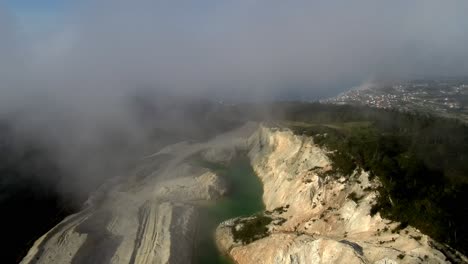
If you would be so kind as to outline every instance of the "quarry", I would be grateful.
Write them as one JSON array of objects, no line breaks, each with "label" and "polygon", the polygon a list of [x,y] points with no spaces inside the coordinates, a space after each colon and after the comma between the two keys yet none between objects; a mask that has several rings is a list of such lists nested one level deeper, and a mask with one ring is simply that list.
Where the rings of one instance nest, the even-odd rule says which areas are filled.
[{"label": "quarry", "polygon": [[[370,177],[366,171],[357,168],[350,176],[334,173],[333,164],[328,155],[330,151],[315,144],[313,137],[297,135],[288,129],[250,122],[241,127],[204,142],[181,142],[168,146],[153,154],[141,158],[141,162],[129,177],[112,178],[90,196],[80,212],[68,217],[36,241],[21,263],[200,263],[196,252],[205,249],[197,247],[200,237],[211,238],[218,249],[208,254],[218,254],[213,258],[226,263],[433,263],[466,262],[467,258],[455,250],[436,242],[413,227],[382,218],[379,213],[371,215],[371,208],[377,195],[376,190],[380,183],[377,177]],[[230,186],[216,165],[226,166],[240,155],[244,155],[253,172],[245,184],[250,185],[251,181],[259,179],[263,190],[260,205],[239,212],[251,214],[224,219],[212,230],[199,228],[204,208],[221,203],[230,193]],[[258,197],[250,199],[260,199],[259,190],[255,189]]]}]

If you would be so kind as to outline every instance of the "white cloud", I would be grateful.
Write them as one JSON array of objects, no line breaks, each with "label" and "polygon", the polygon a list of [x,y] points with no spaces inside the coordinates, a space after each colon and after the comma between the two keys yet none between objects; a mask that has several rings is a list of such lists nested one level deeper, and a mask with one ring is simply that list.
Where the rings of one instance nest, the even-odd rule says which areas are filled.
[{"label": "white cloud", "polygon": [[[85,0],[58,17],[61,22],[45,30],[36,30],[28,37],[20,36],[28,30],[21,30],[0,6],[0,113],[27,109],[30,115],[21,124],[26,130],[47,136],[59,145],[69,160],[83,154],[82,146],[92,145],[104,135],[102,126],[117,127],[130,136],[138,135],[128,114],[124,97],[141,87],[205,97],[232,97],[246,99],[274,98],[278,96],[314,96],[326,93],[330,95],[340,92],[337,87],[345,88],[369,79],[410,77],[418,75],[459,75],[468,73],[468,18],[464,12],[468,7],[468,1],[364,1],[248,0],[230,1],[216,0],[189,1],[157,0]],[[35,18],[31,17],[23,21],[34,23]]]}]

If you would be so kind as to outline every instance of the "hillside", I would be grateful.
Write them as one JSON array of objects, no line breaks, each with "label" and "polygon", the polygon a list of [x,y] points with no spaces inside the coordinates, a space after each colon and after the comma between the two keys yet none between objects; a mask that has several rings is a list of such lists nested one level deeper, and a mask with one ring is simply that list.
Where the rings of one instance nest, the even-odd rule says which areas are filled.
[{"label": "hillside", "polygon": [[313,137],[296,135],[286,128],[270,127],[262,127],[249,138],[250,149],[249,154],[253,168],[263,183],[264,190],[262,199],[267,210],[250,216],[240,216],[221,223],[216,232],[217,243],[220,249],[237,263],[448,263],[465,263],[466,258],[454,250],[432,239],[413,226],[390,220],[379,213],[371,213],[373,207],[379,194],[380,181],[363,170],[355,170],[350,174],[338,172],[332,157],[333,152],[316,144]]},{"label": "hillside", "polygon": [[[357,261],[395,261],[403,263],[423,262],[444,263],[448,261],[463,263],[465,257],[457,252],[467,253],[467,232],[464,224],[468,219],[466,206],[468,129],[464,122],[427,115],[363,107],[300,103],[289,103],[226,105],[219,104],[214,107],[202,108],[195,115],[204,125],[213,123],[208,129],[197,128],[194,137],[175,122],[167,123],[179,126],[177,138],[170,131],[164,132],[170,139],[152,155],[145,154],[128,173],[102,180],[104,184],[90,194],[85,204],[62,211],[65,201],[54,192],[51,201],[28,197],[26,203],[36,202],[46,224],[43,228],[31,227],[32,233],[24,232],[24,241],[12,246],[18,249],[32,247],[27,241],[38,239],[22,263],[50,263],[52,258],[58,263],[84,263],[92,258],[115,263],[126,263],[131,260],[143,263],[154,261],[165,263],[221,259],[214,248],[211,232],[218,223],[218,245],[224,253],[243,264],[259,257],[291,256],[300,260],[321,259],[327,263],[358,256]],[[23,172],[30,178],[38,173],[54,175],[28,164],[28,157],[33,157],[39,165],[54,168],[54,162],[43,159],[52,156],[39,152],[16,154],[20,144],[5,152],[4,163],[17,170],[25,165],[31,170]],[[257,175],[262,182],[263,190],[261,201],[252,201],[248,210],[241,204],[259,196],[258,188],[242,188],[238,181],[226,178],[246,171],[243,179]],[[8,227],[17,229],[27,213],[41,214],[35,211],[21,210],[14,195],[11,204],[15,209]],[[25,186],[42,195],[50,192],[36,184],[20,181],[20,186]],[[264,124],[259,127],[253,123],[233,130],[237,124],[254,121]],[[77,213],[64,219],[71,209],[79,209]],[[12,251],[10,256],[18,258],[19,251]],[[15,190],[12,185],[2,185],[7,190]],[[200,250],[199,242],[206,246],[206,252]],[[16,163],[5,163],[15,157]],[[24,146],[32,146],[27,140]]]},{"label": "hillside", "polygon": [[468,136],[468,127],[459,121],[412,113],[401,113],[397,111],[372,109],[359,107],[305,104],[285,106],[288,121],[280,123],[290,128],[298,134],[313,136],[316,143],[321,146],[334,151],[330,156],[335,165],[335,171],[344,175],[350,175],[355,168],[367,171],[379,178],[383,185],[379,190],[379,199],[372,209],[372,213],[380,212],[384,217],[415,226],[425,233],[438,240],[449,244],[466,253],[468,246],[466,223],[468,216],[468,208],[464,202],[467,198],[468,178]]}]

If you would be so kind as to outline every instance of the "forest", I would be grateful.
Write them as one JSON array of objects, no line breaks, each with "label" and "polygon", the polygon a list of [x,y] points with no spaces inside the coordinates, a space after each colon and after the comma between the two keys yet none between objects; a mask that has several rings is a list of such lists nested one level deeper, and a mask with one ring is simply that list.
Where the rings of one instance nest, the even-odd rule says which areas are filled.
[{"label": "forest", "polygon": [[[160,111],[148,108],[138,115],[142,118],[142,129],[148,129],[154,143],[161,146],[182,140],[197,141],[231,129],[247,121],[254,121],[285,125],[298,134],[313,136],[315,143],[335,151],[330,157],[334,163],[334,172],[343,175],[349,175],[356,169],[368,170],[373,177],[377,177],[383,185],[378,189],[379,197],[372,210],[373,215],[378,212],[384,217],[402,223],[402,227],[409,224],[419,229],[424,233],[467,254],[468,244],[468,232],[465,224],[468,220],[468,125],[455,119],[442,118],[420,113],[405,113],[393,110],[383,110],[354,106],[343,106],[294,102],[259,104],[240,104],[222,105],[203,102],[184,109],[178,116],[190,116],[191,122],[188,129],[184,131],[185,124],[169,120],[165,123],[157,122],[161,117]],[[47,144],[39,140],[23,137],[5,122],[0,122],[0,207],[2,211],[0,226],[2,232],[1,243],[10,246],[1,254],[6,263],[19,261],[33,242],[68,215],[80,209],[80,201],[67,201],[66,194],[60,192],[60,182],[67,177],[67,171],[57,165],[56,155]]]},{"label": "forest", "polygon": [[468,125],[457,120],[441,118],[419,113],[405,113],[394,110],[382,110],[363,107],[314,104],[296,104],[284,103],[273,108],[277,111],[271,121],[281,121],[292,129],[295,133],[314,136],[314,142],[331,150],[336,150],[331,156],[337,172],[348,176],[356,169],[362,169],[370,172],[372,177],[378,177],[382,185],[379,190],[379,198],[371,211],[372,215],[378,212],[385,218],[401,222],[402,227],[410,224],[440,242],[446,243],[466,254],[468,247],[468,232],[466,224],[468,220],[468,155]]}]

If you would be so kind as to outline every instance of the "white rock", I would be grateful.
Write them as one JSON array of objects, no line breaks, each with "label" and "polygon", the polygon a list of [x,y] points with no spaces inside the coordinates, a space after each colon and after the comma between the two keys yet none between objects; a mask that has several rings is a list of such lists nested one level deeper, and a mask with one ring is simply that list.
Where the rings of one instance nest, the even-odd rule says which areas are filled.
[{"label": "white rock", "polygon": [[123,178],[114,178],[97,190],[85,203],[86,209],[65,219],[41,238],[37,240],[21,263],[53,264],[82,263],[189,263],[193,260],[193,251],[196,238],[197,202],[217,199],[226,192],[226,188],[217,174],[193,165],[189,161],[190,157],[213,148],[226,150],[247,147],[247,139],[256,129],[255,124],[250,123],[243,127],[219,136],[208,142],[192,144],[184,142],[167,147],[157,153],[145,157],[133,175]]},{"label": "white rock", "polygon": [[[264,186],[263,201],[270,212],[276,208],[289,206],[288,211],[280,215],[286,220],[280,225],[270,225],[271,232],[268,236],[245,245],[233,241],[229,225],[220,225],[216,233],[218,246],[238,263],[383,263],[434,263],[447,263],[448,259],[438,250],[430,246],[431,238],[421,234],[414,228],[408,227],[397,235],[389,232],[399,224],[382,219],[379,214],[371,216],[370,210],[376,197],[375,191],[362,191],[375,189],[380,183],[376,180],[370,181],[366,172],[355,173],[345,179],[337,174],[336,178],[319,176],[320,172],[330,169],[333,165],[327,156],[327,151],[315,145],[312,138],[294,135],[291,131],[261,127],[249,140],[251,149],[249,153],[254,169]],[[350,193],[355,193],[356,202],[349,198]],[[462,256],[463,261],[467,261],[466,257]]]}]

